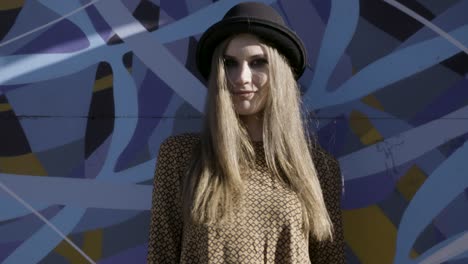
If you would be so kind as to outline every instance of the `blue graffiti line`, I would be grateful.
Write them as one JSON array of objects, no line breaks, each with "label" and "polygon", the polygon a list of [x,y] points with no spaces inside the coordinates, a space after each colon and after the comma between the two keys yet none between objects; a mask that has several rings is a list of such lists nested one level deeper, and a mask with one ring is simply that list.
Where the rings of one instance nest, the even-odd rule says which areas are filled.
[{"label": "blue graffiti line", "polygon": [[[468,118],[468,106],[451,113],[441,118],[412,129],[360,150],[343,157],[339,159],[341,167],[344,171],[350,171],[346,177],[347,180],[356,179],[377,173],[383,170],[382,164],[386,164],[388,157],[387,153],[392,153],[392,157],[396,157],[393,162],[397,166],[401,165],[418,157],[426,153],[449,140],[468,132],[468,122],[461,122],[460,118]],[[431,134],[426,132],[431,130]]]},{"label": "blue graffiti line", "polygon": [[[82,233],[90,230],[103,229],[119,224],[133,226],[133,224],[128,222],[130,220],[141,215],[148,215],[150,211],[104,209],[100,208],[87,208],[86,212],[83,216],[79,223],[72,231],[69,235]],[[27,239],[35,230],[39,229],[41,223],[38,222],[36,215],[30,215],[1,225],[0,228],[0,232],[3,236],[0,236],[0,243],[5,245],[12,242],[13,243]],[[48,218],[60,211],[63,206],[51,206],[49,209],[40,212],[47,218]]]},{"label": "blue graffiti line", "polygon": [[[320,108],[343,103],[358,99],[388,85],[415,74],[436,64],[458,53],[459,49],[441,37],[436,37],[398,50],[374,62],[363,69],[346,82],[334,92],[317,98],[309,98],[315,107]],[[463,42],[468,42],[468,24],[450,32],[451,35]]]},{"label": "blue graffiti line", "polygon": [[[391,168],[395,168],[394,157],[393,151],[401,145],[404,139],[401,137],[401,133],[413,129],[414,127],[402,120],[385,112],[378,110],[359,101],[355,101],[349,106],[345,105],[337,106],[338,110],[334,110],[335,107],[331,108],[327,108],[325,112],[320,112],[326,116],[335,116],[341,113],[349,113],[351,109],[359,111],[368,116],[373,126],[386,140],[386,144],[381,144],[379,149],[375,149],[374,146],[368,146],[369,149],[383,151],[369,155],[385,155],[385,163],[375,164],[368,164],[369,157],[359,160],[356,156],[352,156],[360,152],[356,152],[342,158],[350,160],[347,162],[341,163],[341,168],[346,180],[353,180],[374,174],[369,171],[359,170],[363,167],[365,168],[370,167],[375,174],[389,169],[385,164],[390,164]],[[432,171],[435,166],[447,158],[434,146],[430,154],[425,154],[419,160],[417,156],[404,161],[399,165],[409,162],[416,162],[419,167],[425,171]],[[354,160],[354,162],[360,163],[360,165],[357,164],[350,167],[349,161]],[[343,106],[347,106],[348,110],[343,109]]]},{"label": "blue graffiti line", "polygon": [[[39,260],[45,256],[45,254],[59,242],[51,237],[52,233],[45,226],[42,229],[26,241],[8,257],[7,262],[12,263],[23,262],[20,256],[25,256],[24,252],[29,252],[29,259]],[[106,176],[105,172],[112,172],[112,167],[117,159],[117,156],[128,142],[135,128],[135,121],[118,119],[115,125],[115,130],[109,153],[111,153],[106,161],[100,174],[97,178],[102,178]],[[65,209],[52,219],[58,225],[69,224],[63,228],[65,233],[70,232],[73,227],[79,220],[85,210],[75,210],[67,206]],[[135,50],[137,55],[143,51],[146,51],[146,54],[152,54],[148,46],[141,45],[145,39],[143,33],[135,36],[127,36],[126,40]],[[129,85],[127,73],[122,74],[123,69],[118,70],[114,70],[116,76],[127,76],[123,80],[117,81],[114,90],[119,91],[125,91],[125,88],[133,88],[131,94],[136,92],[135,86],[132,81]],[[136,111],[134,104],[130,104],[130,107],[126,107],[119,103],[127,99],[124,92],[116,92],[115,98],[116,104],[116,114],[128,113],[128,109]],[[111,16],[106,18],[111,20],[111,26],[122,25],[120,17],[111,14]],[[36,245],[38,240],[42,240],[51,241],[51,243],[43,244],[41,248]],[[123,18],[128,18],[128,10],[121,12],[125,9],[121,7],[120,12]],[[175,60],[166,53],[158,54],[166,56],[159,56],[159,58],[164,57]],[[125,31],[115,30],[122,35],[125,39]],[[159,50],[165,51],[165,49],[160,45]],[[108,7],[103,5],[101,6],[105,11]],[[202,103],[197,107],[201,110]],[[133,23],[130,18],[127,22]],[[115,5],[111,8],[115,11]],[[157,55],[154,59],[157,61]],[[164,68],[158,70],[165,70]]]},{"label": "blue graffiti line", "polygon": [[[83,33],[87,36],[92,46],[96,46],[105,44],[103,39],[98,35],[86,12],[78,12],[91,5],[95,4],[98,0],[91,1],[85,5],[81,6],[81,3],[77,0],[59,1],[61,0],[39,0],[39,2],[49,9],[57,13],[62,18],[66,17],[69,21],[73,23],[81,29]],[[73,11],[69,12],[71,8]],[[71,13],[74,15],[69,15]]]},{"label": "blue graffiti line", "polygon": [[[81,255],[91,263],[94,264],[94,261],[86,254],[64,234],[53,224],[46,219],[43,215],[38,212],[28,203],[0,181],[0,188],[7,193],[26,208],[31,211],[47,225],[48,231],[51,229],[60,236],[61,240],[65,241],[72,247]],[[15,254],[11,254],[4,263],[9,261],[15,263],[16,263]],[[29,241],[33,244],[36,242]],[[22,254],[20,252],[16,254]],[[38,257],[41,258],[43,257]]]},{"label": "blue graffiti line", "polygon": [[467,54],[468,54],[468,48],[461,43],[461,42],[454,38],[449,34],[444,31],[440,28],[423,17],[412,10],[403,5],[396,1],[392,0],[383,0],[388,3],[415,19],[429,28],[461,50]]},{"label": "blue graffiti line", "polygon": [[[33,206],[36,210],[41,210],[52,204],[62,204],[83,207],[116,208],[125,209],[144,210],[149,208],[149,205],[144,203],[150,201],[148,196],[146,197],[144,193],[141,193],[141,197],[137,194],[129,192],[126,190],[120,190],[122,199],[129,197],[134,197],[134,199],[125,201],[113,200],[117,197],[113,197],[110,201],[105,200],[99,205],[86,202],[85,200],[79,201],[78,197],[73,197],[73,190],[74,186],[79,186],[75,179],[63,180],[64,178],[48,178],[22,175],[20,178],[13,174],[0,174],[0,177],[13,177],[7,183],[23,197],[27,200],[34,201]],[[152,179],[156,160],[155,158],[132,167],[126,170],[118,172],[111,171],[106,173],[110,176],[105,178],[110,180],[114,183],[125,184],[120,186],[130,186],[129,183],[137,183],[146,181]],[[22,207],[18,207],[16,201],[2,199],[0,206],[0,221],[6,220],[22,216],[28,214],[28,210]],[[171,134],[173,123],[173,118],[160,123],[149,140],[151,146],[155,146],[153,151],[157,152],[159,146],[163,140]],[[55,181],[53,184],[60,184],[60,189],[66,190],[64,192],[42,191],[32,192],[27,186],[46,186],[49,180]],[[183,102],[180,97],[172,97],[164,115],[172,115],[180,106]],[[83,192],[88,186],[84,182]],[[109,181],[103,181],[102,184],[107,185]],[[107,187],[101,187],[104,193]],[[90,196],[91,202],[96,196]],[[127,202],[135,202],[136,204],[127,204]],[[107,193],[114,193],[110,191]],[[41,183],[43,181],[47,182]]]},{"label": "blue graffiti line", "polygon": [[[37,221],[37,215],[32,214],[16,219],[3,224],[0,227],[0,232],[2,235],[0,238],[0,242],[4,245],[10,242],[20,241],[24,240],[28,237],[44,223]],[[61,210],[62,206],[58,205],[48,207],[44,210],[36,210],[47,219],[54,215]],[[18,203],[18,201],[11,196],[11,199]]]},{"label": "blue graffiti line", "polygon": [[136,118],[125,118],[124,115],[137,116],[138,114],[138,108],[137,89],[134,81],[124,66],[120,61],[120,59],[117,59],[111,62],[114,75],[114,93],[115,115],[117,116],[114,120],[114,130],[108,153],[101,172],[98,177],[102,179],[109,179],[113,173],[115,164],[117,163],[119,156],[128,144],[129,143],[136,128],[138,119]]},{"label": "blue graffiti line", "polygon": [[[130,168],[124,171],[118,172],[109,172],[109,179],[112,179],[112,182],[133,183],[142,182],[151,179],[155,164],[155,159],[153,159]],[[173,120],[169,119],[162,122],[158,125],[149,141],[154,143],[149,144],[155,148],[151,151],[156,151],[162,141],[169,136],[172,130]],[[16,201],[3,200],[0,205],[3,209],[1,211],[0,220],[5,220],[19,217],[28,213],[28,210],[22,207],[18,207]],[[180,97],[174,95],[165,111],[164,116],[172,116],[178,108],[182,105],[183,101]],[[45,204],[34,202],[33,207],[40,211],[48,206]],[[60,197],[57,192],[55,196],[58,200],[51,201],[51,204],[59,203]],[[28,183],[24,183],[25,186],[33,186],[36,184]],[[36,180],[41,180],[46,178],[35,178]],[[106,208],[109,206],[104,206],[101,208]],[[68,204],[66,201],[62,204]],[[70,187],[64,188],[69,190]],[[17,189],[16,184],[14,189]],[[81,205],[85,207],[85,204]]]},{"label": "blue graffiti line", "polygon": [[[144,185],[123,183],[117,183],[95,179],[85,179],[58,177],[42,177],[22,175],[21,177],[14,174],[0,174],[0,180],[21,197],[28,201],[32,201],[44,205],[67,205],[78,208],[99,208],[129,210],[148,210],[150,207],[152,186],[148,185]],[[8,196],[0,191],[0,200]],[[3,208],[9,211],[10,208]]]},{"label": "blue graffiti line", "polygon": [[359,16],[359,0],[340,1],[334,0],[332,1],[330,17],[323,38],[316,66],[316,69],[313,80],[304,97],[307,99],[316,98],[327,92],[326,91],[327,84],[334,69],[343,55],[345,50],[352,38],[356,29]]},{"label": "blue graffiti line", "polygon": [[448,260],[461,258],[467,257],[466,253],[464,257],[462,254],[468,252],[468,231],[461,233],[449,238],[433,247],[422,255],[417,258],[419,264],[435,264],[442,263]]},{"label": "blue graffiti line", "polygon": [[[115,82],[114,89],[114,99],[116,115],[124,115],[125,113],[136,116],[138,112],[136,90],[136,86],[123,65],[119,58],[111,61],[112,66],[115,74],[114,78]],[[113,168],[118,158],[118,154],[121,153],[130,140],[136,126],[136,119],[132,118],[117,118],[115,121],[115,126],[111,144],[108,156],[100,173],[96,178],[104,178],[113,172]],[[47,252],[50,252],[61,240],[53,239],[54,234],[47,229],[49,227],[43,227],[41,230],[31,237],[17,248],[8,258],[9,263],[24,263],[21,259],[24,252],[29,252],[28,257],[39,260],[43,258]],[[74,209],[68,206],[50,221],[55,222],[60,225],[65,225],[68,229],[61,229],[63,233],[68,234],[79,221],[84,211],[83,209]],[[36,240],[55,241],[40,246],[42,247],[35,247]],[[98,195],[94,199],[101,199]]]},{"label": "blue graffiti line", "polygon": [[[409,263],[408,256],[413,244],[416,240],[418,236],[435,217],[458,195],[463,192],[468,185],[468,164],[465,159],[468,155],[468,144],[466,141],[463,146],[458,149],[435,170],[426,180],[412,199],[403,215],[399,226],[397,240],[397,249],[394,263],[402,264]],[[437,131],[432,132],[437,134]],[[428,204],[432,206],[425,206]]]},{"label": "blue graffiti line", "polygon": [[[438,25],[446,30],[452,30],[455,28],[468,23],[468,16],[466,16],[466,10],[468,10],[468,0],[463,0],[451,6],[441,14],[440,14],[435,18],[431,20],[431,23]],[[423,27],[414,34],[405,40],[398,48],[401,48],[432,37],[433,33],[431,29],[426,27]]]},{"label": "blue graffiti line", "polygon": [[[171,54],[152,35],[148,34],[141,24],[140,24],[129,14],[127,9],[123,5],[107,1],[103,1],[96,4],[96,7],[103,17],[113,29],[120,37],[124,38],[126,43],[134,53],[137,56],[170,87],[183,98],[201,112],[204,106],[204,101],[206,90],[202,84]],[[132,27],[124,27],[128,25],[132,25]]]},{"label": "blue graffiti line", "polygon": [[[8,198],[3,192],[0,195],[1,202],[0,203],[0,221],[3,221],[12,219],[20,217],[27,215],[31,213],[31,211],[24,207],[20,206],[19,205],[17,201],[12,198]],[[30,202],[29,202],[34,209],[38,211],[40,211],[47,208],[49,206],[48,205],[32,201]],[[12,186],[13,191],[15,190],[15,186]],[[1,174],[0,177],[4,175],[5,174]]]},{"label": "blue graffiti line", "polygon": [[[7,259],[4,263],[25,263],[24,259],[26,255],[28,260],[37,262],[47,255],[62,239],[57,239],[57,234],[50,227],[57,226],[58,230],[65,234],[69,234],[80,220],[86,209],[67,206],[51,219],[52,225],[43,227],[19,246]],[[115,74],[114,80],[116,80],[114,87],[114,98],[116,114],[122,114],[123,110],[133,115],[138,112],[137,104],[136,87],[133,81],[130,77],[126,69],[119,59],[115,59],[110,62]],[[117,118],[115,121],[115,126],[109,151],[109,155],[104,163],[103,168],[95,180],[108,178],[109,173],[111,175],[119,155],[128,143],[136,127],[136,118]],[[104,199],[100,196],[96,196],[92,199],[99,200]],[[39,245],[40,241],[48,241],[48,243],[43,243]],[[58,189],[56,191],[60,192],[62,190]],[[71,187],[74,185],[67,185]]]},{"label": "blue graffiti line", "polygon": [[[116,106],[116,115],[121,115],[126,113],[136,115],[138,111],[136,100],[136,87],[126,70],[120,62],[120,58],[112,60],[112,65],[115,73],[114,98]],[[136,121],[132,119],[119,118],[115,120],[115,126],[109,153],[102,170],[96,178],[102,179],[111,174],[118,158],[118,156],[129,142],[136,126]],[[29,258],[39,260],[43,258],[59,241],[53,239],[52,234],[47,227],[43,227],[40,231],[27,240],[10,255],[7,260],[13,263],[22,263],[21,256],[25,256],[24,252],[29,252]],[[121,35],[137,55],[144,55],[143,51],[151,55],[153,50],[148,45],[155,41],[151,41],[146,45],[142,45],[147,39],[146,34],[126,35],[125,30],[115,29],[115,26],[124,25],[135,24],[134,18],[128,16],[128,10],[121,5],[119,10],[121,15],[116,17],[113,12],[109,17],[105,16],[106,20],[111,20],[110,24],[117,33]],[[64,233],[69,233],[79,220],[84,212],[84,210],[73,209],[68,206],[51,220],[57,225],[69,224],[63,230]],[[164,56],[157,56],[150,58],[156,61],[165,57],[174,63],[175,59],[169,55],[165,49],[159,43],[159,50],[166,51],[159,54]],[[51,243],[43,244],[42,247],[36,247],[37,240],[53,241]],[[104,5],[99,5],[98,10],[102,7],[105,11],[108,7],[115,11],[115,5],[111,7]],[[121,23],[121,18],[127,18],[126,23]],[[166,70],[164,67],[159,69],[160,70]],[[185,82],[185,84],[190,83],[194,82]],[[147,201],[150,200],[148,195]],[[197,108],[201,109],[201,105]],[[172,79],[176,78],[173,75]]]},{"label": "blue graffiti line", "polygon": [[[103,12],[111,12],[110,17],[118,21],[112,21],[113,30],[126,38],[127,47],[131,46],[132,51],[154,72],[188,102],[201,112],[203,108],[206,91],[201,83],[162,46],[153,35],[146,33],[145,29],[130,15],[125,16],[127,20],[119,21],[123,19],[113,15],[117,10],[115,5],[111,10]],[[114,53],[115,49],[110,48],[104,49],[105,45],[99,48],[93,47],[78,52],[65,54],[54,54],[27,56],[21,55],[11,56],[3,58],[3,66],[0,70],[0,83],[5,84],[13,84],[42,81],[48,79],[55,78],[78,71],[85,66],[95,64],[97,58],[101,61],[106,61],[115,58],[123,52]],[[97,4],[96,7],[105,8],[107,4],[103,0],[103,4]],[[122,6],[120,16],[124,12],[129,12],[126,8]],[[135,31],[138,32],[145,32],[132,36]]]},{"label": "blue graffiti line", "polygon": [[[93,0],[88,3],[69,12],[65,14],[60,14],[62,15],[58,18],[43,25],[37,27],[29,31],[14,37],[6,41],[1,42],[0,44],[0,48],[2,47],[25,37],[41,30],[49,27],[63,20],[69,18],[67,19],[73,20],[71,17],[76,14],[83,10],[89,6],[100,0]],[[62,1],[57,2],[60,3],[64,1]],[[66,3],[68,4],[68,0]]]},{"label": "blue graffiti line", "polygon": [[[53,230],[48,225],[44,226],[36,232],[11,253],[3,262],[3,264],[33,263],[37,263],[42,259],[64,239]],[[64,234],[70,233],[73,229],[75,225],[79,222],[85,211],[84,209],[65,207],[62,211],[52,218],[51,223]],[[91,260],[90,263],[94,263]]]},{"label": "blue graffiti line", "polygon": [[[156,162],[156,159],[150,160],[122,171],[115,173],[112,177],[112,182],[120,182],[137,183],[149,180],[153,178],[153,174]],[[148,141],[148,145],[151,149],[153,155],[151,156],[156,156],[160,145],[163,141],[165,139],[171,135],[174,122],[174,119],[166,119],[161,121],[156,128],[152,134]],[[172,116],[178,108],[182,105],[183,101],[180,97],[172,96],[170,101],[164,113],[164,116]]]},{"label": "blue graffiti line", "polygon": [[[127,45],[108,46],[103,44],[99,45],[97,41],[90,41],[95,38],[100,38],[98,34],[97,33],[87,36],[91,43],[88,48],[80,51],[64,54],[46,54],[24,55],[13,55],[0,57],[0,84],[9,85],[29,83],[47,80],[71,74],[77,72],[94,64],[99,61],[107,61],[115,57],[121,57],[130,50]],[[198,33],[205,29],[210,25],[217,21],[219,14],[224,12],[228,8],[236,3],[242,1],[220,1],[199,11],[149,34],[162,44],[172,42]],[[266,3],[271,3],[275,1],[262,1]],[[132,23],[138,23],[136,20]]]}]

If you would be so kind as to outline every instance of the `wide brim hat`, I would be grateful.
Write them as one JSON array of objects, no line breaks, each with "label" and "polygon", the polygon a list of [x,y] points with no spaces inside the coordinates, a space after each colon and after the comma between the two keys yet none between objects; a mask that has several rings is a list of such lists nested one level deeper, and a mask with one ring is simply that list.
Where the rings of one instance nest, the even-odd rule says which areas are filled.
[{"label": "wide brim hat", "polygon": [[209,27],[201,37],[198,43],[196,53],[196,63],[199,71],[204,78],[208,79],[210,72],[213,53],[216,47],[224,40],[231,36],[243,33],[249,33],[258,37],[267,44],[275,48],[287,59],[297,80],[303,73],[307,63],[307,54],[303,43],[297,35],[290,29],[286,25],[282,17],[270,6],[262,3],[252,2],[243,2],[232,7],[225,15],[222,20]]}]

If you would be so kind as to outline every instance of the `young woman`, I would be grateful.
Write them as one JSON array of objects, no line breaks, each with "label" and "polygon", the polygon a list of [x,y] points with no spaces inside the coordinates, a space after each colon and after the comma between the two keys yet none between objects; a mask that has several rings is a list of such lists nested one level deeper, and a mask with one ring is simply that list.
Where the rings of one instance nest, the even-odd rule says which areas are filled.
[{"label": "young woman", "polygon": [[282,18],[274,9],[265,4],[249,2],[238,4],[228,11],[222,20],[209,28],[200,39],[197,50],[197,65],[200,72],[208,81],[208,95],[204,120],[204,128],[200,134],[184,134],[170,137],[161,145],[155,175],[148,252],[148,263],[325,263],[329,264],[344,263],[344,247],[340,205],[342,183],[338,163],[311,141],[301,118],[300,95],[296,81],[303,72],[306,62],[306,54],[303,44],[293,31],[286,27]]}]

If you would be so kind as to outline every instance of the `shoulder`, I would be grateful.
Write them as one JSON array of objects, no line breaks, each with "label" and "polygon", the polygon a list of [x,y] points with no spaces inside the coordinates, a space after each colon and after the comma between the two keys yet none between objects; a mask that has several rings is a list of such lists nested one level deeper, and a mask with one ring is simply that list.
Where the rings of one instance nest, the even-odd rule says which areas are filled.
[{"label": "shoulder", "polygon": [[324,172],[328,170],[333,169],[333,167],[338,167],[339,169],[339,164],[336,158],[326,151],[317,143],[312,145],[311,149],[311,153],[314,163],[318,168],[315,168],[319,171],[324,171]]},{"label": "shoulder", "polygon": [[318,144],[314,144],[311,150],[311,154],[313,159],[314,165],[316,169],[319,180],[323,188],[337,188],[341,189],[343,183],[342,181],[342,177],[340,168],[339,163],[336,158],[326,151]]},{"label": "shoulder", "polygon": [[161,145],[163,145],[171,147],[191,147],[196,144],[200,141],[200,133],[188,132],[184,133],[170,136],[163,141]]},{"label": "shoulder", "polygon": [[184,156],[189,155],[193,152],[194,147],[198,145],[200,141],[200,133],[181,133],[183,134],[174,135],[170,136],[164,140],[161,144],[160,148],[160,152],[162,152],[172,156]]},{"label": "shoulder", "polygon": [[156,173],[157,177],[161,178],[165,177],[167,182],[168,177],[174,180],[176,178],[166,175],[172,175],[173,172],[181,172],[185,170],[189,164],[192,157],[194,148],[200,140],[199,134],[193,133],[184,133],[182,134],[169,136],[162,142],[159,148],[159,152],[157,160],[156,172],[160,171],[163,173]]}]

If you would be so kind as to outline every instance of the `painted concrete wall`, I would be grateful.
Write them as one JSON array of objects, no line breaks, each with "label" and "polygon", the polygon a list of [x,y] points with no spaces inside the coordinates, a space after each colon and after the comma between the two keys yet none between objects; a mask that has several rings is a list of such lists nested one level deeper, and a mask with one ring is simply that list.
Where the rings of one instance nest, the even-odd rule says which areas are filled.
[{"label": "painted concrete wall", "polygon": [[[153,172],[160,143],[169,135],[198,130],[206,91],[194,69],[194,49],[201,32],[221,17],[228,8],[240,1],[141,0],[7,0],[0,3],[0,262],[6,263],[88,263],[83,257],[32,212],[36,210],[97,263],[145,263]],[[416,263],[468,263],[468,80],[468,56],[463,51],[468,45],[468,0],[432,0],[400,1],[415,13],[410,16],[387,1],[367,0],[280,0],[267,2],[283,14],[289,24],[303,39],[309,52],[309,67],[300,81],[304,102],[310,111],[315,111],[316,120],[312,123],[323,146],[339,159],[345,182],[343,208],[348,264]],[[417,21],[418,15],[432,23],[425,25]],[[435,25],[443,31],[436,34],[431,28]]]}]

